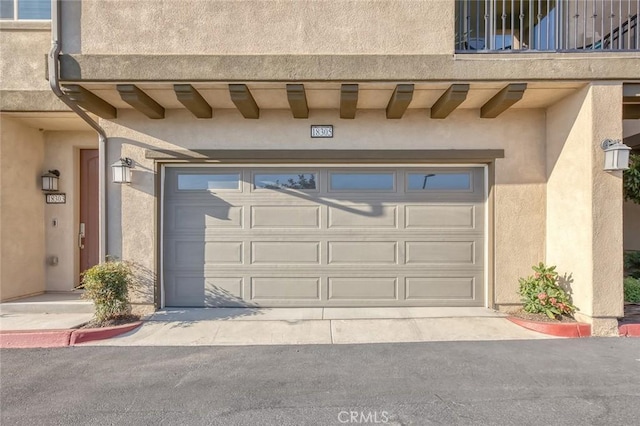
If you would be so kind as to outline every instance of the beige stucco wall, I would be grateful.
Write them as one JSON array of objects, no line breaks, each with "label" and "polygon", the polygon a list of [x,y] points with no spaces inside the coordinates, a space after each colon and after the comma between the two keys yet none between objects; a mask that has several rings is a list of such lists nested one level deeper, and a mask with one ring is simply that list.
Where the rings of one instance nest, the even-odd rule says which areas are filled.
[{"label": "beige stucco wall", "polygon": [[50,21],[11,21],[1,20],[0,25],[0,111],[68,111],[67,107],[53,94],[45,77],[46,71],[46,56],[51,46],[51,36]]},{"label": "beige stucco wall", "polygon": [[0,120],[0,168],[1,182],[0,205],[0,300],[6,300],[26,295],[40,293],[45,290],[45,232],[43,223],[45,202],[40,185],[40,177],[43,171],[44,149],[44,135],[36,129],[30,128],[10,118],[2,116]]},{"label": "beige stucco wall", "polygon": [[452,54],[454,46],[454,2],[450,0],[395,0],[373,1],[348,0],[334,1],[300,0],[253,0],[239,1],[217,0],[155,0],[151,8],[149,1],[127,0],[84,0],[82,1],[65,1],[62,8],[63,30],[63,50],[67,53],[102,54],[108,53],[125,54],[312,54],[371,54],[380,53],[403,54]]},{"label": "beige stucco wall", "polygon": [[[61,172],[59,191],[66,194],[66,204],[53,204],[45,206],[46,252],[47,258],[54,256],[58,257],[58,265],[46,264],[46,291],[67,291],[72,290],[79,280],[78,274],[79,268],[78,262],[79,256],[77,240],[79,217],[79,155],[80,149],[97,149],[97,136],[91,132],[71,132],[53,131],[45,133],[45,158],[44,165],[45,169],[55,168]],[[54,218],[57,222],[57,226],[53,226]]]},{"label": "beige stucco wall", "polygon": [[624,238],[624,250],[640,250],[640,205],[629,201],[625,201],[623,207],[623,216]]},{"label": "beige stucco wall", "polygon": [[615,83],[595,83],[551,107],[547,111],[547,263],[557,265],[559,272],[570,274],[574,301],[580,310],[577,318],[592,322],[595,334],[617,334],[617,322],[614,317],[622,315],[622,195],[621,172],[606,172],[602,171],[604,158],[600,144],[605,138],[618,139],[622,137],[621,107],[622,85]]},{"label": "beige stucco wall", "polygon": [[[154,162],[144,158],[144,150],[153,148],[174,149],[194,148],[208,149],[388,149],[505,149],[505,158],[496,162],[495,211],[495,242],[497,259],[495,301],[499,304],[517,303],[517,277],[527,274],[531,265],[543,259],[545,238],[545,199],[544,110],[510,110],[494,120],[480,119],[478,110],[458,110],[445,120],[430,120],[426,110],[409,110],[402,120],[386,120],[383,110],[358,111],[356,120],[339,120],[337,110],[311,111],[310,120],[294,120],[288,110],[264,110],[259,120],[245,120],[234,110],[218,110],[212,120],[196,120],[185,110],[168,110],[164,120],[150,120],[135,111],[121,110],[117,121],[101,121],[109,136],[108,161],[113,162],[121,156],[130,156],[135,162],[131,186],[108,185],[108,253],[136,262],[155,274],[156,217]],[[336,136],[332,139],[309,139],[310,123],[334,124]]]},{"label": "beige stucco wall", "polygon": [[35,23],[31,22],[0,22],[0,90],[38,90],[51,91],[45,76],[46,72],[45,59],[51,44],[50,23],[46,22]]}]

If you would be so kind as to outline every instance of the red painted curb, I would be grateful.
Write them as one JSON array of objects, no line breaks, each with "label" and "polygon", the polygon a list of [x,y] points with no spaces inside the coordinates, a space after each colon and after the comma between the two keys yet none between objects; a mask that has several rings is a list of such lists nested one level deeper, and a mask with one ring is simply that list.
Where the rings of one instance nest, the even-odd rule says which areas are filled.
[{"label": "red painted curb", "polygon": [[619,334],[620,336],[631,337],[640,337],[640,324],[625,324],[620,326],[619,327]]},{"label": "red painted curb", "polygon": [[508,317],[507,319],[516,324],[528,329],[545,334],[562,337],[575,338],[591,336],[591,328],[590,324],[580,323],[550,323],[527,320],[515,317]]},{"label": "red painted curb", "polygon": [[33,330],[31,331],[4,331],[0,333],[0,348],[45,348],[64,347],[69,346],[71,335],[73,330]]},{"label": "red painted curb", "polygon": [[143,321],[138,321],[133,323],[118,326],[110,327],[87,329],[83,329],[73,330],[70,337],[70,345],[74,345],[91,341],[107,339],[120,335],[135,329],[141,325]]}]

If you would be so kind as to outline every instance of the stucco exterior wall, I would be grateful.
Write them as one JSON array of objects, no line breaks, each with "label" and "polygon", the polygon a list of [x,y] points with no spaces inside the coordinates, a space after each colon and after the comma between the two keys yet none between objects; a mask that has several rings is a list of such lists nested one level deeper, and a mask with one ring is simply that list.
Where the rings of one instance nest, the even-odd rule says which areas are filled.
[{"label": "stucco exterior wall", "polygon": [[557,265],[560,273],[570,274],[569,282],[573,293],[574,302],[580,310],[576,317],[593,323],[594,334],[618,333],[616,317],[622,315],[622,202],[621,172],[603,172],[604,156],[600,144],[605,138],[620,139],[622,135],[621,108],[622,84],[610,83],[593,83],[588,87],[547,109],[547,263]]},{"label": "stucco exterior wall", "polygon": [[11,21],[1,20],[0,25],[0,111],[67,111],[68,107],[53,94],[46,79],[46,57],[51,45],[51,24],[47,21]]},{"label": "stucco exterior wall", "polygon": [[623,211],[624,246],[624,250],[640,250],[640,204],[636,204],[628,201],[624,202]]},{"label": "stucco exterior wall", "polygon": [[85,0],[81,1],[65,1],[62,7],[63,31],[63,50],[67,53],[100,54],[293,54],[373,54],[380,53],[403,54],[452,54],[454,46],[454,2],[450,0],[327,1],[305,0],[251,0],[239,1],[217,0],[155,0],[151,8],[148,1],[128,0]]},{"label": "stucco exterior wall", "polygon": [[19,297],[43,292],[45,288],[44,270],[45,264],[44,198],[40,185],[40,177],[43,171],[44,147],[44,135],[36,129],[30,128],[8,117],[0,117],[0,174],[1,178],[0,209],[0,300],[8,300]]},{"label": "stucco exterior wall", "polygon": [[36,90],[51,91],[45,78],[46,70],[45,59],[51,44],[50,22],[44,22],[32,23],[28,22],[0,22],[0,42],[2,53],[0,57],[0,90]]},{"label": "stucco exterior wall", "polygon": [[[165,120],[149,120],[134,111],[121,110],[118,120],[101,122],[109,136],[108,161],[113,163],[121,156],[128,156],[135,161],[131,185],[120,186],[108,183],[108,253],[139,263],[149,273],[155,274],[156,218],[154,161],[143,158],[146,149],[315,149],[505,149],[505,159],[497,159],[495,178],[495,235],[496,257],[500,259],[495,270],[495,302],[499,304],[517,303],[517,277],[527,274],[531,265],[543,259],[545,238],[545,197],[544,112],[540,110],[511,110],[493,120],[480,119],[478,110],[458,110],[445,120],[430,120],[425,110],[409,110],[402,120],[386,120],[383,111],[358,111],[356,120],[339,120],[337,110],[312,111],[310,120],[293,120],[289,111],[265,110],[259,120],[245,120],[234,110],[219,110],[212,120],[196,120],[188,112],[168,109]],[[309,139],[309,127],[311,123],[335,124],[334,139]],[[137,301],[151,303],[150,294],[138,297]]]},{"label": "stucco exterior wall", "polygon": [[[58,265],[46,264],[46,291],[71,291],[79,282],[79,267],[78,262],[79,256],[77,240],[79,217],[79,153],[80,149],[97,149],[97,136],[91,132],[45,132],[45,154],[44,169],[56,168],[61,172],[59,191],[66,193],[66,204],[57,204],[45,205],[46,253],[47,258],[55,255],[58,259]],[[55,219],[58,226],[52,225]]]}]

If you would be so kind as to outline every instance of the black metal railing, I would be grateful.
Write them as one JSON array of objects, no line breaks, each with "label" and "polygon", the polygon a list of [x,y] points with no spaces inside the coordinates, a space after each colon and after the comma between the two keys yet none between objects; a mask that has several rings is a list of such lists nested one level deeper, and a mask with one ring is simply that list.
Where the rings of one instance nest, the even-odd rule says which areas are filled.
[{"label": "black metal railing", "polygon": [[574,51],[578,52],[611,50],[622,51],[640,51],[640,32],[638,28],[638,15],[640,11],[640,0],[456,0],[456,25],[455,48],[457,52],[536,51]]}]

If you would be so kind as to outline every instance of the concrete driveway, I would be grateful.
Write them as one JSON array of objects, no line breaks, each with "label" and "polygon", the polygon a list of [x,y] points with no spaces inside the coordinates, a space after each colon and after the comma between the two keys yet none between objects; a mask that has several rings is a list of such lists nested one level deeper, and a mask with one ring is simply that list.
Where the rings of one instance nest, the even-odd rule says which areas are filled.
[{"label": "concrete driveway", "polygon": [[507,320],[504,315],[484,308],[302,308],[257,309],[247,308],[215,309],[169,309],[156,312],[139,328],[129,333],[107,340],[89,342],[84,345],[103,346],[189,346],[234,345],[333,344],[450,341],[480,341],[534,339],[547,339],[552,337],[521,328]]}]

